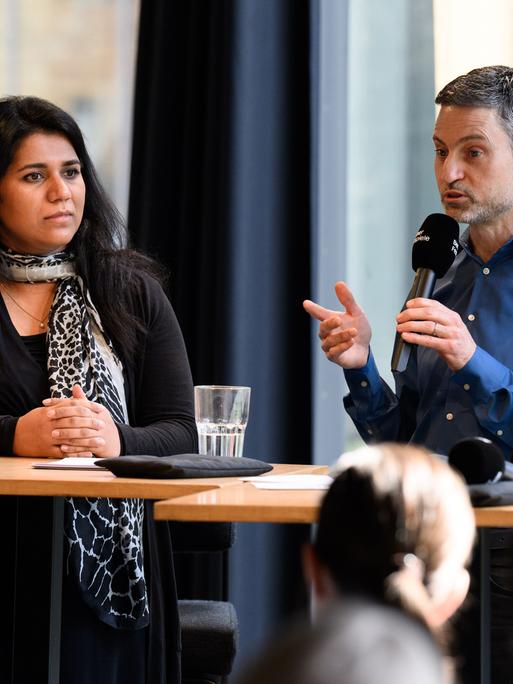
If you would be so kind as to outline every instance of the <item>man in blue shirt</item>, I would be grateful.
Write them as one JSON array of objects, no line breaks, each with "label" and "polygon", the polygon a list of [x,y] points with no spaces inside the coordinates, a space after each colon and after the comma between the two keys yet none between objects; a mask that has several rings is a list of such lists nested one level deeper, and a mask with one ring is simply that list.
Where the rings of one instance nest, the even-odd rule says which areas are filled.
[{"label": "man in blue shirt", "polygon": [[[343,403],[365,441],[413,441],[445,455],[458,439],[480,435],[490,438],[501,447],[509,460],[513,450],[513,308],[513,68],[496,66],[477,69],[457,78],[442,89],[435,100],[441,107],[434,129],[435,173],[442,204],[447,214],[468,227],[460,239],[462,249],[444,278],[438,281],[432,299],[411,299],[397,318],[397,331],[405,341],[415,346],[406,370],[395,375],[396,387],[393,392],[379,375],[370,347],[371,325],[345,283],[336,283],[335,290],[344,311],[332,311],[308,300],[304,302],[305,310],[320,322],[319,333],[322,348],[328,359],[343,368],[350,391]],[[513,551],[509,548],[494,554],[493,562],[502,578],[493,577],[500,585],[492,599],[492,680],[502,684],[513,680],[513,572]],[[502,612],[500,629],[495,619]]]}]

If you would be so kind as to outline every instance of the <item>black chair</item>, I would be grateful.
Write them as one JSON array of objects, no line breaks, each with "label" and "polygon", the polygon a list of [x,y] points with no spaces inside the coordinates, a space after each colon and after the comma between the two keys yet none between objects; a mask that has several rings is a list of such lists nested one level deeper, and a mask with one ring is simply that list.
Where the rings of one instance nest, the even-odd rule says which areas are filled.
[{"label": "black chair", "polygon": [[235,540],[235,526],[231,523],[170,522],[179,599],[178,603],[182,637],[182,684],[226,684],[232,669],[238,643],[238,623],[235,608],[228,600],[228,553]]}]

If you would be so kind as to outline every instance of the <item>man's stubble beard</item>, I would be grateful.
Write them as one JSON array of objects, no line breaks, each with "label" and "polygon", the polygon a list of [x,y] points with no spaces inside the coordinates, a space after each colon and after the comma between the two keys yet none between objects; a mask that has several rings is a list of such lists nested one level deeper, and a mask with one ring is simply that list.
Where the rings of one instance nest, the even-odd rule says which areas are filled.
[{"label": "man's stubble beard", "polygon": [[474,202],[469,208],[459,210],[455,208],[445,207],[446,213],[460,223],[472,225],[473,224],[489,224],[511,210],[513,210],[513,197],[506,201],[493,201],[485,203]]}]

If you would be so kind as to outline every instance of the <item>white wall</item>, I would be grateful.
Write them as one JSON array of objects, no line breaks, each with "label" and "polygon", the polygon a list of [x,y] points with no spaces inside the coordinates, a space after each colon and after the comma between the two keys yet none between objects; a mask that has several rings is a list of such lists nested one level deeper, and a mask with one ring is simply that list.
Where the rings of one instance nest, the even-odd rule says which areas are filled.
[{"label": "white wall", "polygon": [[458,76],[478,67],[499,64],[513,66],[513,0],[433,0],[435,51],[435,83],[437,92],[448,82]]}]

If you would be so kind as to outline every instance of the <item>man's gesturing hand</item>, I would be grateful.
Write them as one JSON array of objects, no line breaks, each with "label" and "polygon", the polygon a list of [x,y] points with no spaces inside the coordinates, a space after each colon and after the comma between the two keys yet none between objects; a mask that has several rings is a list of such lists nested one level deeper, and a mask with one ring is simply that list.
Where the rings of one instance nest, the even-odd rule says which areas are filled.
[{"label": "man's gesturing hand", "polygon": [[319,332],[321,347],[328,359],[346,369],[355,368],[360,368],[367,363],[371,333],[371,328],[365,313],[357,304],[351,292],[344,282],[336,282],[335,289],[338,299],[345,311],[339,312],[327,309],[309,300],[303,302],[304,309],[314,318],[320,321]]}]

